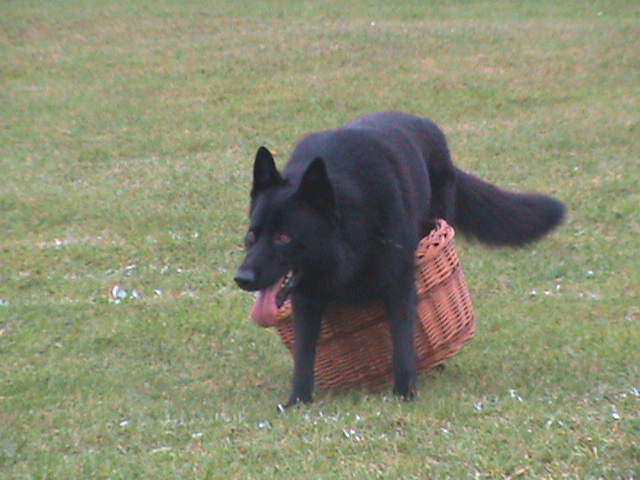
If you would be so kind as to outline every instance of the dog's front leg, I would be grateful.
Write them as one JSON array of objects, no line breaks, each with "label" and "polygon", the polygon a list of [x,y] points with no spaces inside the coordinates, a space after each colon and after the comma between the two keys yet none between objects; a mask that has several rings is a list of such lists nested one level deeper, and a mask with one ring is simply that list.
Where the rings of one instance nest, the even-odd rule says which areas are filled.
[{"label": "dog's front leg", "polygon": [[314,385],[314,371],[316,348],[321,331],[321,318],[325,308],[325,302],[296,295],[292,299],[293,304],[295,341],[294,352],[294,368],[293,389],[289,399],[285,406],[289,407],[300,402],[310,403],[314,400],[312,396]]},{"label": "dog's front leg", "polygon": [[401,396],[406,400],[414,399],[416,392],[417,375],[414,340],[414,325],[417,314],[417,295],[413,281],[413,276],[411,275],[410,281],[405,284],[404,288],[399,284],[387,299],[385,303],[391,331],[393,346],[394,386],[394,394]]}]

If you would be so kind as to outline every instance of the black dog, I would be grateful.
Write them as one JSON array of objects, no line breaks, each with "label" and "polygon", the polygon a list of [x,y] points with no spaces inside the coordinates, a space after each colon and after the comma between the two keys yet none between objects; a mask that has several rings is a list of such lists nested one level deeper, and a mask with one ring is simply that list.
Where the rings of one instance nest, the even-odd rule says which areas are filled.
[{"label": "black dog", "polygon": [[264,146],[257,151],[251,195],[250,225],[246,240],[247,255],[234,280],[243,290],[260,292],[253,311],[253,319],[264,326],[274,323],[278,307],[291,295],[294,314],[295,345],[293,390],[286,406],[313,400],[315,350],[321,329],[321,316],[328,303],[364,304],[381,299],[387,311],[394,348],[394,392],[409,400],[415,395],[416,373],[413,333],[417,299],[414,283],[414,252],[420,239],[428,233],[435,218],[443,218],[459,230],[489,244],[517,246],[540,238],[562,222],[566,208],[559,201],[542,195],[507,192],[459,170],[453,165],[444,134],[436,125],[427,119],[396,112],[385,112],[364,117],[343,128],[312,134],[298,145],[282,174],[276,168],[272,155]]}]

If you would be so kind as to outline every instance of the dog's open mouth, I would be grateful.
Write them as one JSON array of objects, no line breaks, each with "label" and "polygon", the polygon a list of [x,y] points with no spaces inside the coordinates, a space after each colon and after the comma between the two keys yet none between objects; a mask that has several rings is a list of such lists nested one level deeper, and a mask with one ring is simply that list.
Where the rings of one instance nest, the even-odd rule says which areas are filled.
[{"label": "dog's open mouth", "polygon": [[286,276],[272,286],[258,292],[255,304],[251,315],[254,321],[258,324],[265,327],[272,327],[277,323],[278,311],[286,301],[291,292],[298,282],[298,277],[297,272],[292,270],[288,272]]}]

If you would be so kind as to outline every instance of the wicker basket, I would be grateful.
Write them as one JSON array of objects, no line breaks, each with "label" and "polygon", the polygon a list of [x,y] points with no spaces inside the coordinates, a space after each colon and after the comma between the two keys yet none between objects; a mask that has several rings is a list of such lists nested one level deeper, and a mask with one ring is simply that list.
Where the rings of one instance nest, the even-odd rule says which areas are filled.
[{"label": "wicker basket", "polygon": [[[469,343],[475,334],[476,318],[461,264],[455,252],[453,243],[454,229],[443,220],[437,220],[435,229],[419,243],[416,253],[416,282],[419,298],[415,337],[418,374],[423,373],[443,364]],[[392,342],[385,311],[380,303],[364,308],[331,305],[323,317],[321,337],[318,344],[315,367],[316,383],[323,388],[379,387],[393,378],[392,353]],[[292,354],[294,346],[293,318],[291,305],[288,300],[279,310],[276,328],[283,342]]]}]

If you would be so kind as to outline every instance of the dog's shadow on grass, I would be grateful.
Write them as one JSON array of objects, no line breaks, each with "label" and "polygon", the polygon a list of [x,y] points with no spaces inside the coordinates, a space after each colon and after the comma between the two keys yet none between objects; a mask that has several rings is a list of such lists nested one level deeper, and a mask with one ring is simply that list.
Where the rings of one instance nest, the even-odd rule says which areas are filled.
[{"label": "dog's shadow on grass", "polygon": [[454,392],[458,392],[468,387],[468,375],[453,361],[449,364],[443,365],[418,376],[418,396],[413,400],[407,401],[393,394],[393,379],[389,378],[387,382],[375,387],[359,387],[343,389],[318,388],[312,405],[325,406],[333,403],[357,406],[364,403],[378,402],[402,405],[420,404],[426,399],[433,395],[446,396]]}]

